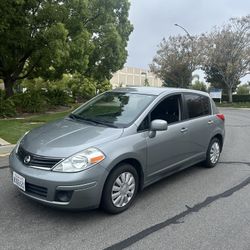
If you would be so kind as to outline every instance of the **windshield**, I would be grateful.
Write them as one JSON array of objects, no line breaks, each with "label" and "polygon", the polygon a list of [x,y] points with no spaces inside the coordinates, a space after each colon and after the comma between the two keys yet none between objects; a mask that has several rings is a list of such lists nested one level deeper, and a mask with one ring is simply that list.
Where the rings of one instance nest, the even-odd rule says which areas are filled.
[{"label": "windshield", "polygon": [[150,95],[131,93],[111,92],[107,92],[101,95],[100,95],[85,105],[82,106],[76,110],[70,115],[73,119],[77,119],[113,127],[126,127],[132,123],[143,111],[152,101],[156,96]]}]

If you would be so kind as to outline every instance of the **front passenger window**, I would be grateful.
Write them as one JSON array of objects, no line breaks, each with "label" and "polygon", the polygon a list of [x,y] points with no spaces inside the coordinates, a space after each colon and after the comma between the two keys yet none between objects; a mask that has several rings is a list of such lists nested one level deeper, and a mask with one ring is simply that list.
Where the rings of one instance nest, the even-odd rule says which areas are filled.
[{"label": "front passenger window", "polygon": [[151,113],[151,121],[157,119],[161,119],[167,121],[168,123],[169,124],[180,121],[181,119],[181,95],[175,95],[168,97],[159,103],[154,109]]}]

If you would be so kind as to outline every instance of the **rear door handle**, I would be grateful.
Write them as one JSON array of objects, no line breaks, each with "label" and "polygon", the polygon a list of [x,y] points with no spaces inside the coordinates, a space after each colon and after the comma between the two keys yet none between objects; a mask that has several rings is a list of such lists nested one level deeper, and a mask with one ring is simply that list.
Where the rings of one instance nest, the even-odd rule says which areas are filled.
[{"label": "rear door handle", "polygon": [[208,123],[209,124],[213,124],[215,122],[213,120],[209,120]]},{"label": "rear door handle", "polygon": [[188,128],[182,128],[180,131],[183,133],[187,132],[188,130]]}]

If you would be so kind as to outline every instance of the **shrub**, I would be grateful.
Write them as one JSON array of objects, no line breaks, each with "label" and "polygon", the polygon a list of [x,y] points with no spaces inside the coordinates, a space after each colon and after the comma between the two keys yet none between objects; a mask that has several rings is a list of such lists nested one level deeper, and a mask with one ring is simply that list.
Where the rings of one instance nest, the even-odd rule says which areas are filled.
[{"label": "shrub", "polygon": [[37,91],[38,89],[38,91],[42,89],[46,89],[48,87],[49,83],[49,81],[47,81],[40,77],[32,79],[26,79],[22,80],[21,85],[23,88],[33,91]]},{"label": "shrub", "polygon": [[[237,94],[232,96],[233,98],[233,102],[250,102],[250,95],[239,95]],[[228,95],[222,95],[222,101],[224,102],[228,102],[229,100]],[[220,99],[215,99],[216,102],[220,101],[218,100]]]},{"label": "shrub", "polygon": [[34,113],[38,112],[42,112],[46,110],[48,106],[47,103],[47,101],[42,90],[38,91],[33,90],[29,90],[24,93],[20,93],[16,94],[10,98],[14,103],[16,107],[17,111],[22,112]]},{"label": "shrub", "polygon": [[6,96],[5,91],[0,89],[0,117],[12,117],[16,115],[16,111],[14,102],[10,99],[7,99]]},{"label": "shrub", "polygon": [[69,104],[70,100],[69,94],[67,93],[63,90],[58,88],[53,88],[55,89],[48,89],[44,94],[46,97],[49,104],[52,105],[56,106],[57,105],[65,105],[65,106]]},{"label": "shrub", "polygon": [[237,88],[237,95],[249,95],[250,94],[249,90],[250,92],[250,86],[247,84],[242,84],[244,85],[239,85]]},{"label": "shrub", "polygon": [[207,87],[205,83],[201,81],[197,80],[196,79],[195,83],[190,86],[191,89],[197,90],[205,92],[207,92]]},{"label": "shrub", "polygon": [[95,96],[96,92],[96,83],[93,79],[85,78],[81,78],[77,76],[74,77],[74,78],[70,80],[68,84],[68,88],[71,90],[73,99],[78,102],[82,102],[87,100]]},{"label": "shrub", "polygon": [[248,94],[246,95],[233,95],[233,102],[250,102],[250,95]]},{"label": "shrub", "polygon": [[103,80],[105,81],[98,82],[96,88],[98,92],[98,93],[102,93],[104,92],[112,89],[112,86],[109,80]]}]

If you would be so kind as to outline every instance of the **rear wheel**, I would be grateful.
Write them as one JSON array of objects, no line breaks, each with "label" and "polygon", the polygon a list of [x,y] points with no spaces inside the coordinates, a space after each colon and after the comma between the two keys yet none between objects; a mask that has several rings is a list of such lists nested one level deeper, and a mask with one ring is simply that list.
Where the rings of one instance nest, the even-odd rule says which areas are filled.
[{"label": "rear wheel", "polygon": [[205,167],[210,168],[214,167],[217,163],[218,163],[221,151],[221,144],[218,138],[213,138],[210,142],[208,149],[206,154]]},{"label": "rear wheel", "polygon": [[118,213],[122,212],[128,208],[132,203],[137,193],[138,187],[138,175],[136,169],[132,166],[128,164],[123,164],[117,168],[112,172],[108,178],[103,191],[102,202],[102,206],[104,210],[110,213]]}]

